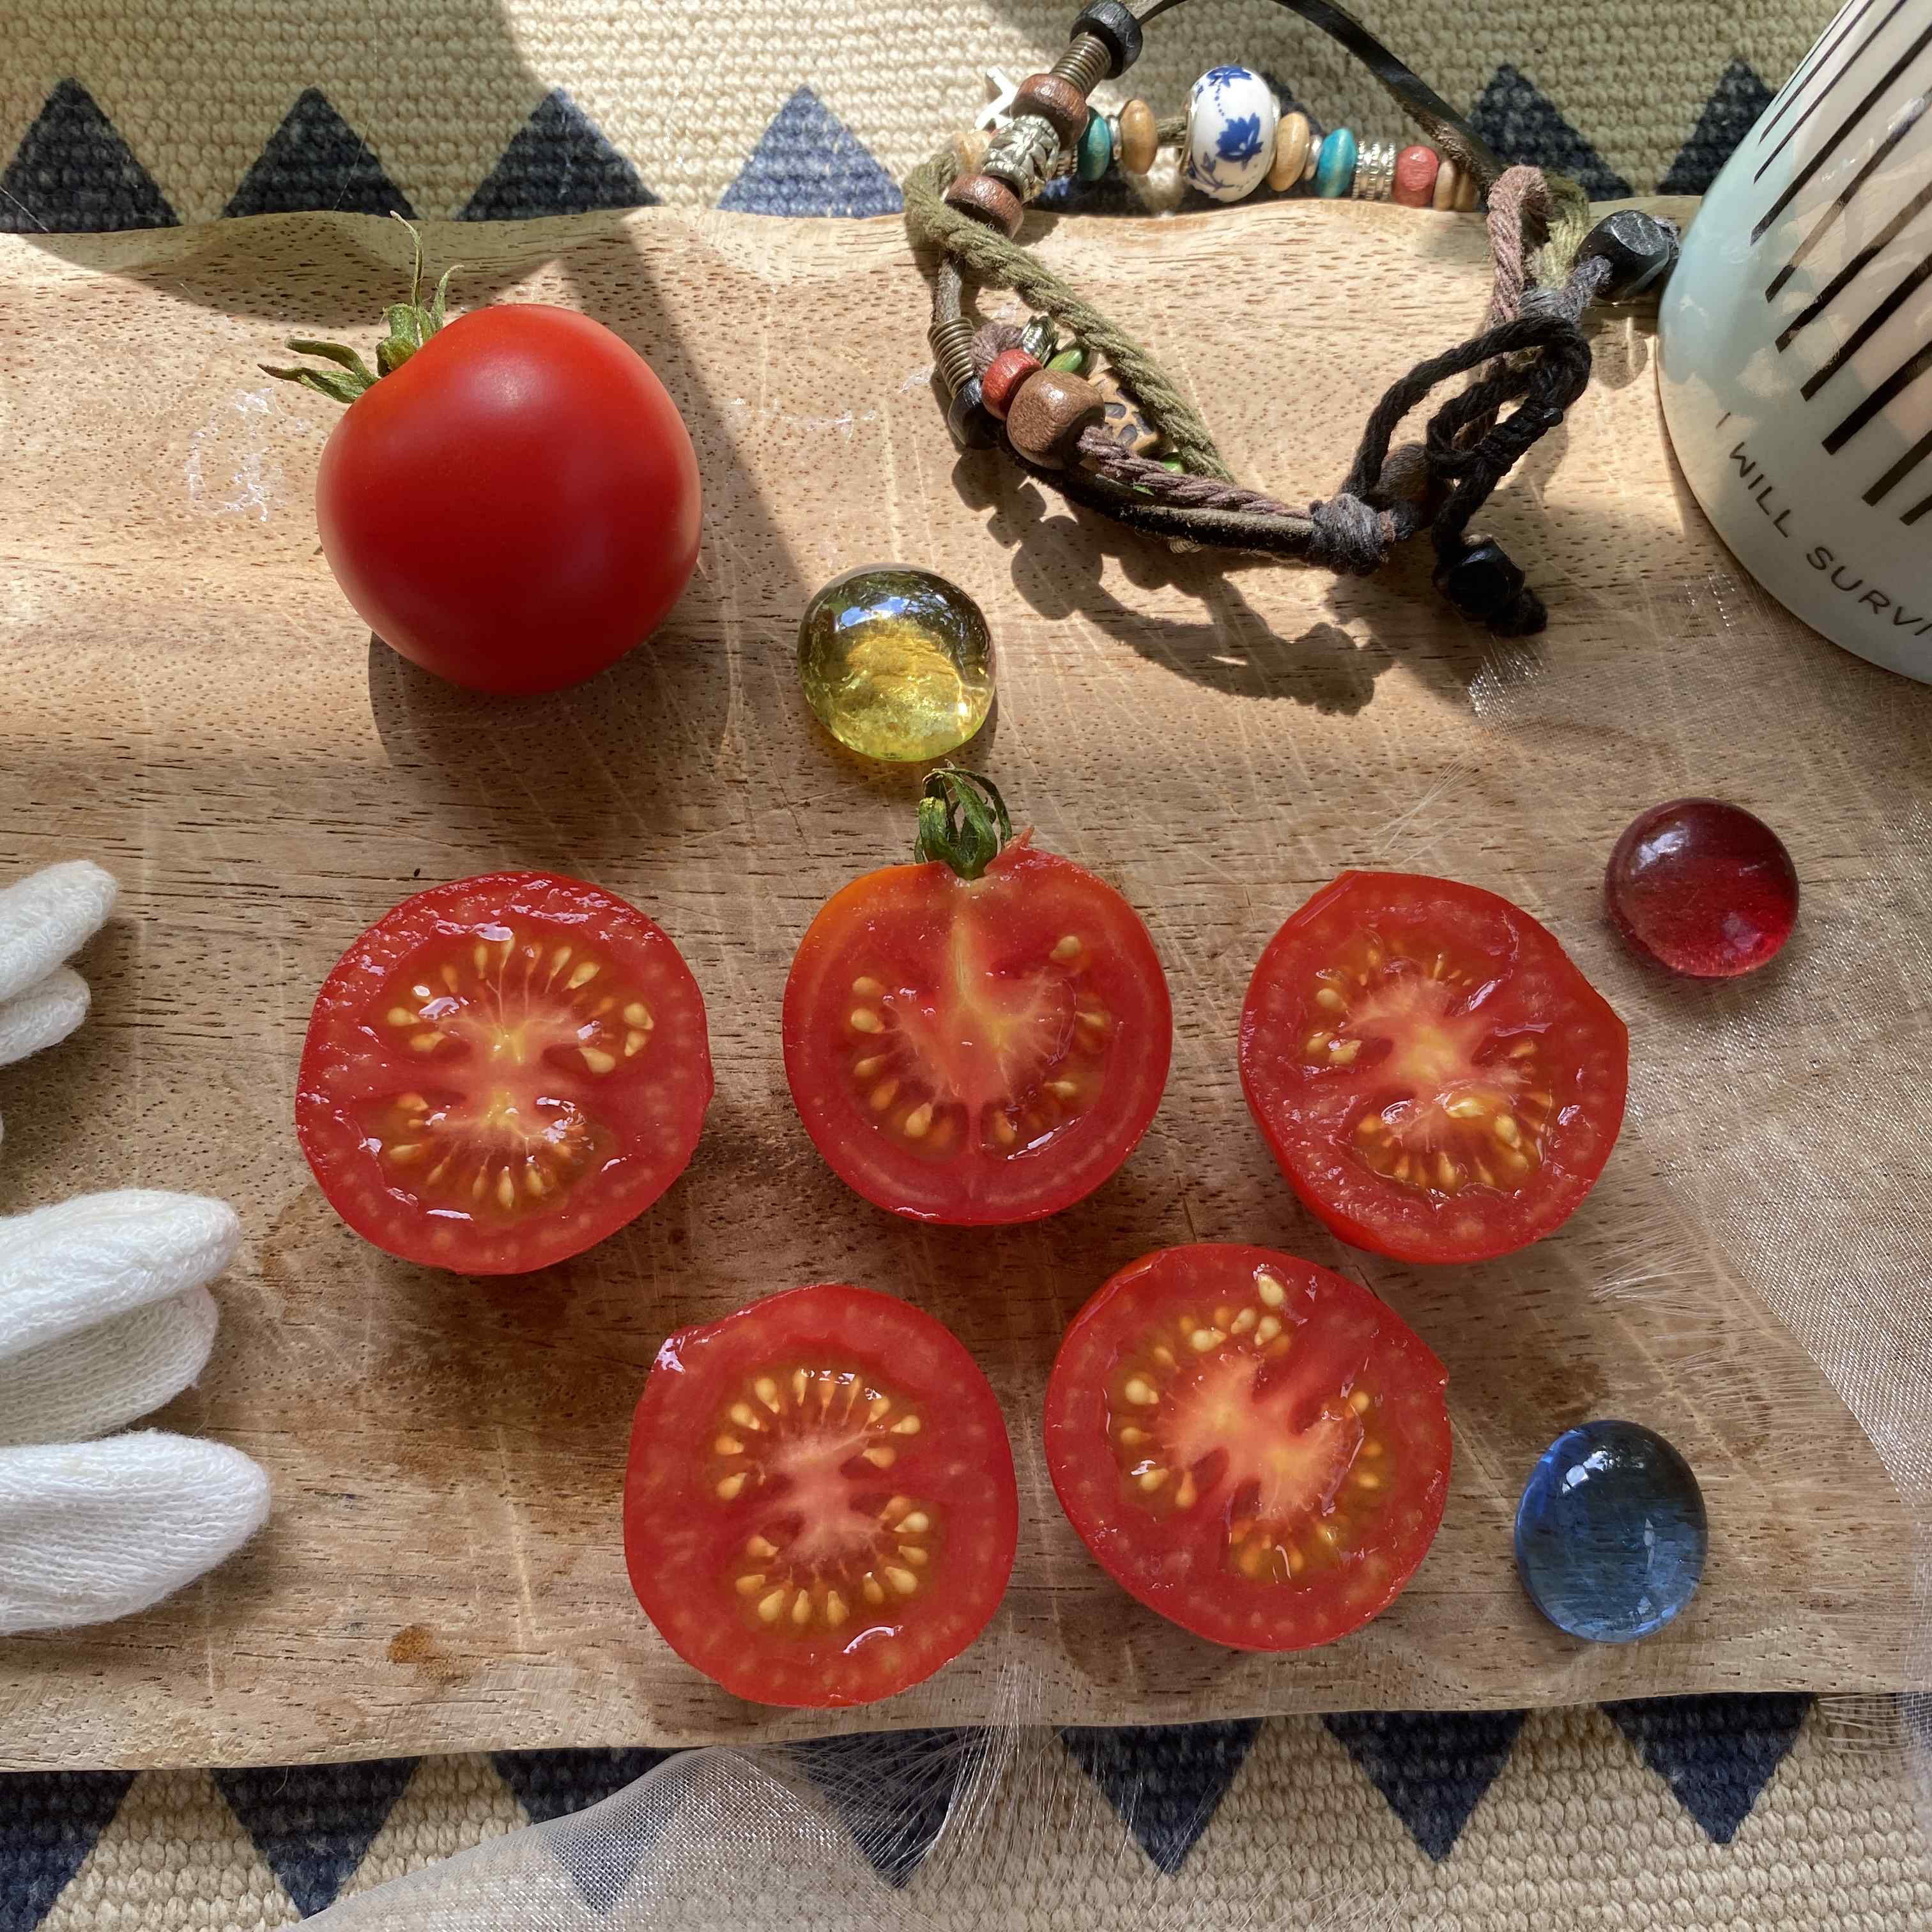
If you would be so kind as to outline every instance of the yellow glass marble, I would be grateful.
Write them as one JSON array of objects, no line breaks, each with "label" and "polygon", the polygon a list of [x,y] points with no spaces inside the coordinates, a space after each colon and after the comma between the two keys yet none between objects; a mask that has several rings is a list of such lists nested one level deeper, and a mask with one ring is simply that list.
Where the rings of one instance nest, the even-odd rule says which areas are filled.
[{"label": "yellow glass marble", "polygon": [[800,623],[797,660],[806,695],[815,715],[842,743],[865,756],[889,761],[920,761],[941,757],[964,746],[985,722],[992,701],[994,680],[992,644],[983,613],[964,591],[934,573],[914,567],[886,565],[863,567],[833,579],[812,597]]}]

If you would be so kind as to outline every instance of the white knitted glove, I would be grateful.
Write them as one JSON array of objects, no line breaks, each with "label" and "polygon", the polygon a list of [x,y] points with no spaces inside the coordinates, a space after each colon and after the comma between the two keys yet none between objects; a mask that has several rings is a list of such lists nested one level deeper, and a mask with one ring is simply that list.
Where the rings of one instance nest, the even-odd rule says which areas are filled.
[{"label": "white knitted glove", "polygon": [[63,1040],[79,1026],[88,1010],[89,990],[79,975],[62,964],[106,922],[118,893],[113,877],[91,862],[78,860],[52,865],[0,892],[0,1066],[7,1066]]},{"label": "white knitted glove", "polygon": [[[224,1445],[150,1430],[95,1441],[170,1400],[193,1382],[208,1360],[218,1318],[206,1285],[232,1262],[241,1232],[233,1209],[216,1200],[158,1190],[105,1192],[0,1220],[0,1634],[100,1622],[148,1607],[232,1553],[266,1521],[270,1498],[266,1474],[248,1457]],[[52,1044],[77,1027],[89,1004],[86,983],[59,963],[96,930],[113,906],[116,882],[98,867],[80,862],[50,867],[0,893],[0,1066]]]}]

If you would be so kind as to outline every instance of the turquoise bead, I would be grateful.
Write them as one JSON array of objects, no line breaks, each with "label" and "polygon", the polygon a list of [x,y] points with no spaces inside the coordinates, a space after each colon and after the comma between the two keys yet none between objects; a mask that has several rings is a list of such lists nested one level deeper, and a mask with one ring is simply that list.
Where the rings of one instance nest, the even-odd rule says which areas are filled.
[{"label": "turquoise bead", "polygon": [[1346,128],[1337,128],[1328,134],[1320,147],[1315,177],[1316,193],[1322,199],[1336,199],[1348,196],[1352,185],[1358,160],[1358,145],[1354,134]]},{"label": "turquoise bead", "polygon": [[1082,181],[1090,182],[1100,179],[1106,172],[1113,160],[1112,136],[1104,116],[1090,111],[1078,144],[1076,160],[1078,176]]}]

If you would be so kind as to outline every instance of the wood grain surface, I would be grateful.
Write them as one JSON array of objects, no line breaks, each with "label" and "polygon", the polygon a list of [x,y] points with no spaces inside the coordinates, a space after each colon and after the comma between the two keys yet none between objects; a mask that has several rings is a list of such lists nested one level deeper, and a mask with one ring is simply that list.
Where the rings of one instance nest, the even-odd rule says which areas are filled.
[{"label": "wood grain surface", "polygon": [[[238,1204],[248,1233],[210,1370],[161,1420],[239,1444],[273,1474],[272,1524],[238,1560],[154,1612],[92,1633],[0,1642],[0,1765],[167,1766],[798,1736],[826,1723],[737,1704],[674,1658],[636,1610],[622,1568],[618,1503],[632,1405],[665,1333],[800,1281],[844,1278],[905,1295],[956,1329],[1006,1405],[1024,1497],[1021,1557],[1006,1610],[979,1647],[928,1684],[838,1729],[1013,1718],[1101,1723],[1332,1708],[1495,1706],[1773,1686],[1859,1690],[1904,1682],[1910,1591],[1906,1516],[1861,1430],[1760,1298],[1702,1183],[1738,1091],[1858,1076],[1828,991],[1832,959],[1883,859],[1894,799],[1932,789],[1923,693],[1829,647],[1751,590],[1681,488],[1661,437],[1648,318],[1603,317],[1593,389],[1485,515],[1550,599],[1547,635],[1501,646],[1438,604],[1423,545],[1372,581],[1166,550],[1067,510],[986,454],[956,461],[928,382],[926,290],[897,225],[646,213],[430,230],[432,260],[464,260],[463,298],[576,304],[646,354],[686,412],[706,481],[706,531],[698,578],[663,632],[594,682],[536,703],[476,699],[416,671],[358,626],[317,553],[310,493],[334,406],[256,373],[290,330],[362,341],[406,274],[401,231],[356,217],[285,217],[124,237],[0,238],[0,874],[86,854],[122,877],[122,910],[82,960],[97,1006],[73,1041],[1,1076],[0,1208],[126,1183],[212,1191]],[[961,1234],[897,1223],[848,1194],[817,1156],[790,1106],[777,1043],[782,979],[812,912],[842,881],[907,853],[918,777],[847,755],[810,718],[793,667],[801,605],[830,574],[884,559],[934,566],[982,602],[1000,653],[998,713],[974,752],[1042,841],[1114,880],[1148,920],[1174,995],[1176,1054],[1162,1113],[1136,1157],[1088,1202],[1040,1226]],[[314,989],[358,929],[422,883],[522,865],[591,878],[645,907],[679,941],[707,999],[719,1089],[696,1160],[653,1212],[574,1264],[524,1281],[466,1281],[391,1262],[340,1226],[313,1186],[290,1128],[292,1077]],[[1052,1502],[1034,1440],[1044,1375],[1065,1322],[1108,1273],[1150,1246],[1198,1238],[1260,1241],[1342,1267],[1388,1296],[1449,1364],[1458,1461],[1444,1529],[1411,1589],[1371,1628],[1316,1654],[1265,1660],[1197,1643],[1128,1601],[1089,1562]],[[1502,891],[1549,922],[1631,1026],[1632,1117],[1604,1181],[1570,1227],[1522,1256],[1477,1269],[1408,1270],[1342,1251],[1300,1210],[1252,1128],[1235,1076],[1234,1024],[1251,964],[1280,920],[1344,865],[1438,871]],[[1303,499],[1330,488],[1382,384],[1474,324],[1485,292],[1479,223],[1388,208],[1288,202],[1168,220],[1040,224],[1040,243],[1190,386],[1240,476]],[[1602,1413],[1634,1416],[1673,1437],[1704,1478],[1714,1539],[1705,1587],[1678,1624],[1631,1648],[1580,1646],[1538,1620],[1515,1581],[1509,1526],[1530,1463],[1561,1426]],[[1604,856],[1637,809],[1689,790],[1738,797],[1786,830],[1807,893],[1800,937],[1762,981],[1713,992],[1660,982],[1618,950],[1599,906]]]}]

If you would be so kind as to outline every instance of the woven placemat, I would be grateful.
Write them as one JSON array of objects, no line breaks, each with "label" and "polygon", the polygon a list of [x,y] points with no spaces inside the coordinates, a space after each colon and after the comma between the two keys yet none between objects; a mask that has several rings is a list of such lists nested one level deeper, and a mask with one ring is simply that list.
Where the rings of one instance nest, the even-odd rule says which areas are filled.
[{"label": "woven placemat", "polygon": [[[133,9],[96,0],[9,0],[0,11],[0,226],[20,230],[116,228],[316,207],[500,218],[661,202],[789,214],[875,214],[897,208],[896,180],[983,104],[989,64],[1024,76],[1063,46],[1075,0],[844,0],[776,8],[764,0],[637,8],[608,0],[413,0],[401,11],[370,0],[179,0]],[[1508,157],[1564,167],[1600,197],[1653,190],[1700,193],[1833,10],[1826,0],[1752,0],[1750,5],[1631,0],[1610,11],[1551,0],[1362,0],[1357,10]],[[1163,17],[1131,80],[1160,109],[1177,107],[1202,68],[1232,58],[1261,68],[1326,121],[1374,135],[1400,132],[1388,98],[1331,42],[1280,10],[1203,2]]]},{"label": "woven placemat", "polygon": [[[1521,1714],[1398,1714],[1066,1732],[1048,1744],[1026,1801],[1054,1815],[1048,1846],[980,1881],[970,1861],[926,1861],[949,1816],[928,1781],[895,1808],[890,1754],[861,1737],[806,1748],[814,1784],[839,1800],[852,1838],[826,1855],[823,1898],[794,1901],[796,1926],[876,1922],[891,1908],[949,1928],[997,1924],[1236,1928],[1330,1924],[1339,1900],[1348,1922],[1460,1932],[1575,1932],[1577,1928],[1919,1932],[1932,1923],[1932,1865],[1912,1813],[1893,1714],[1882,1703],[1744,1696]],[[248,1932],[282,1925],[508,1832],[592,1804],[651,1768],[659,1753],[532,1753],[243,1772],[87,1774],[0,1780],[0,1927],[6,1932]],[[693,1928],[747,1922],[760,1876],[745,1872],[746,1901],[708,1893],[677,1921]]]}]

